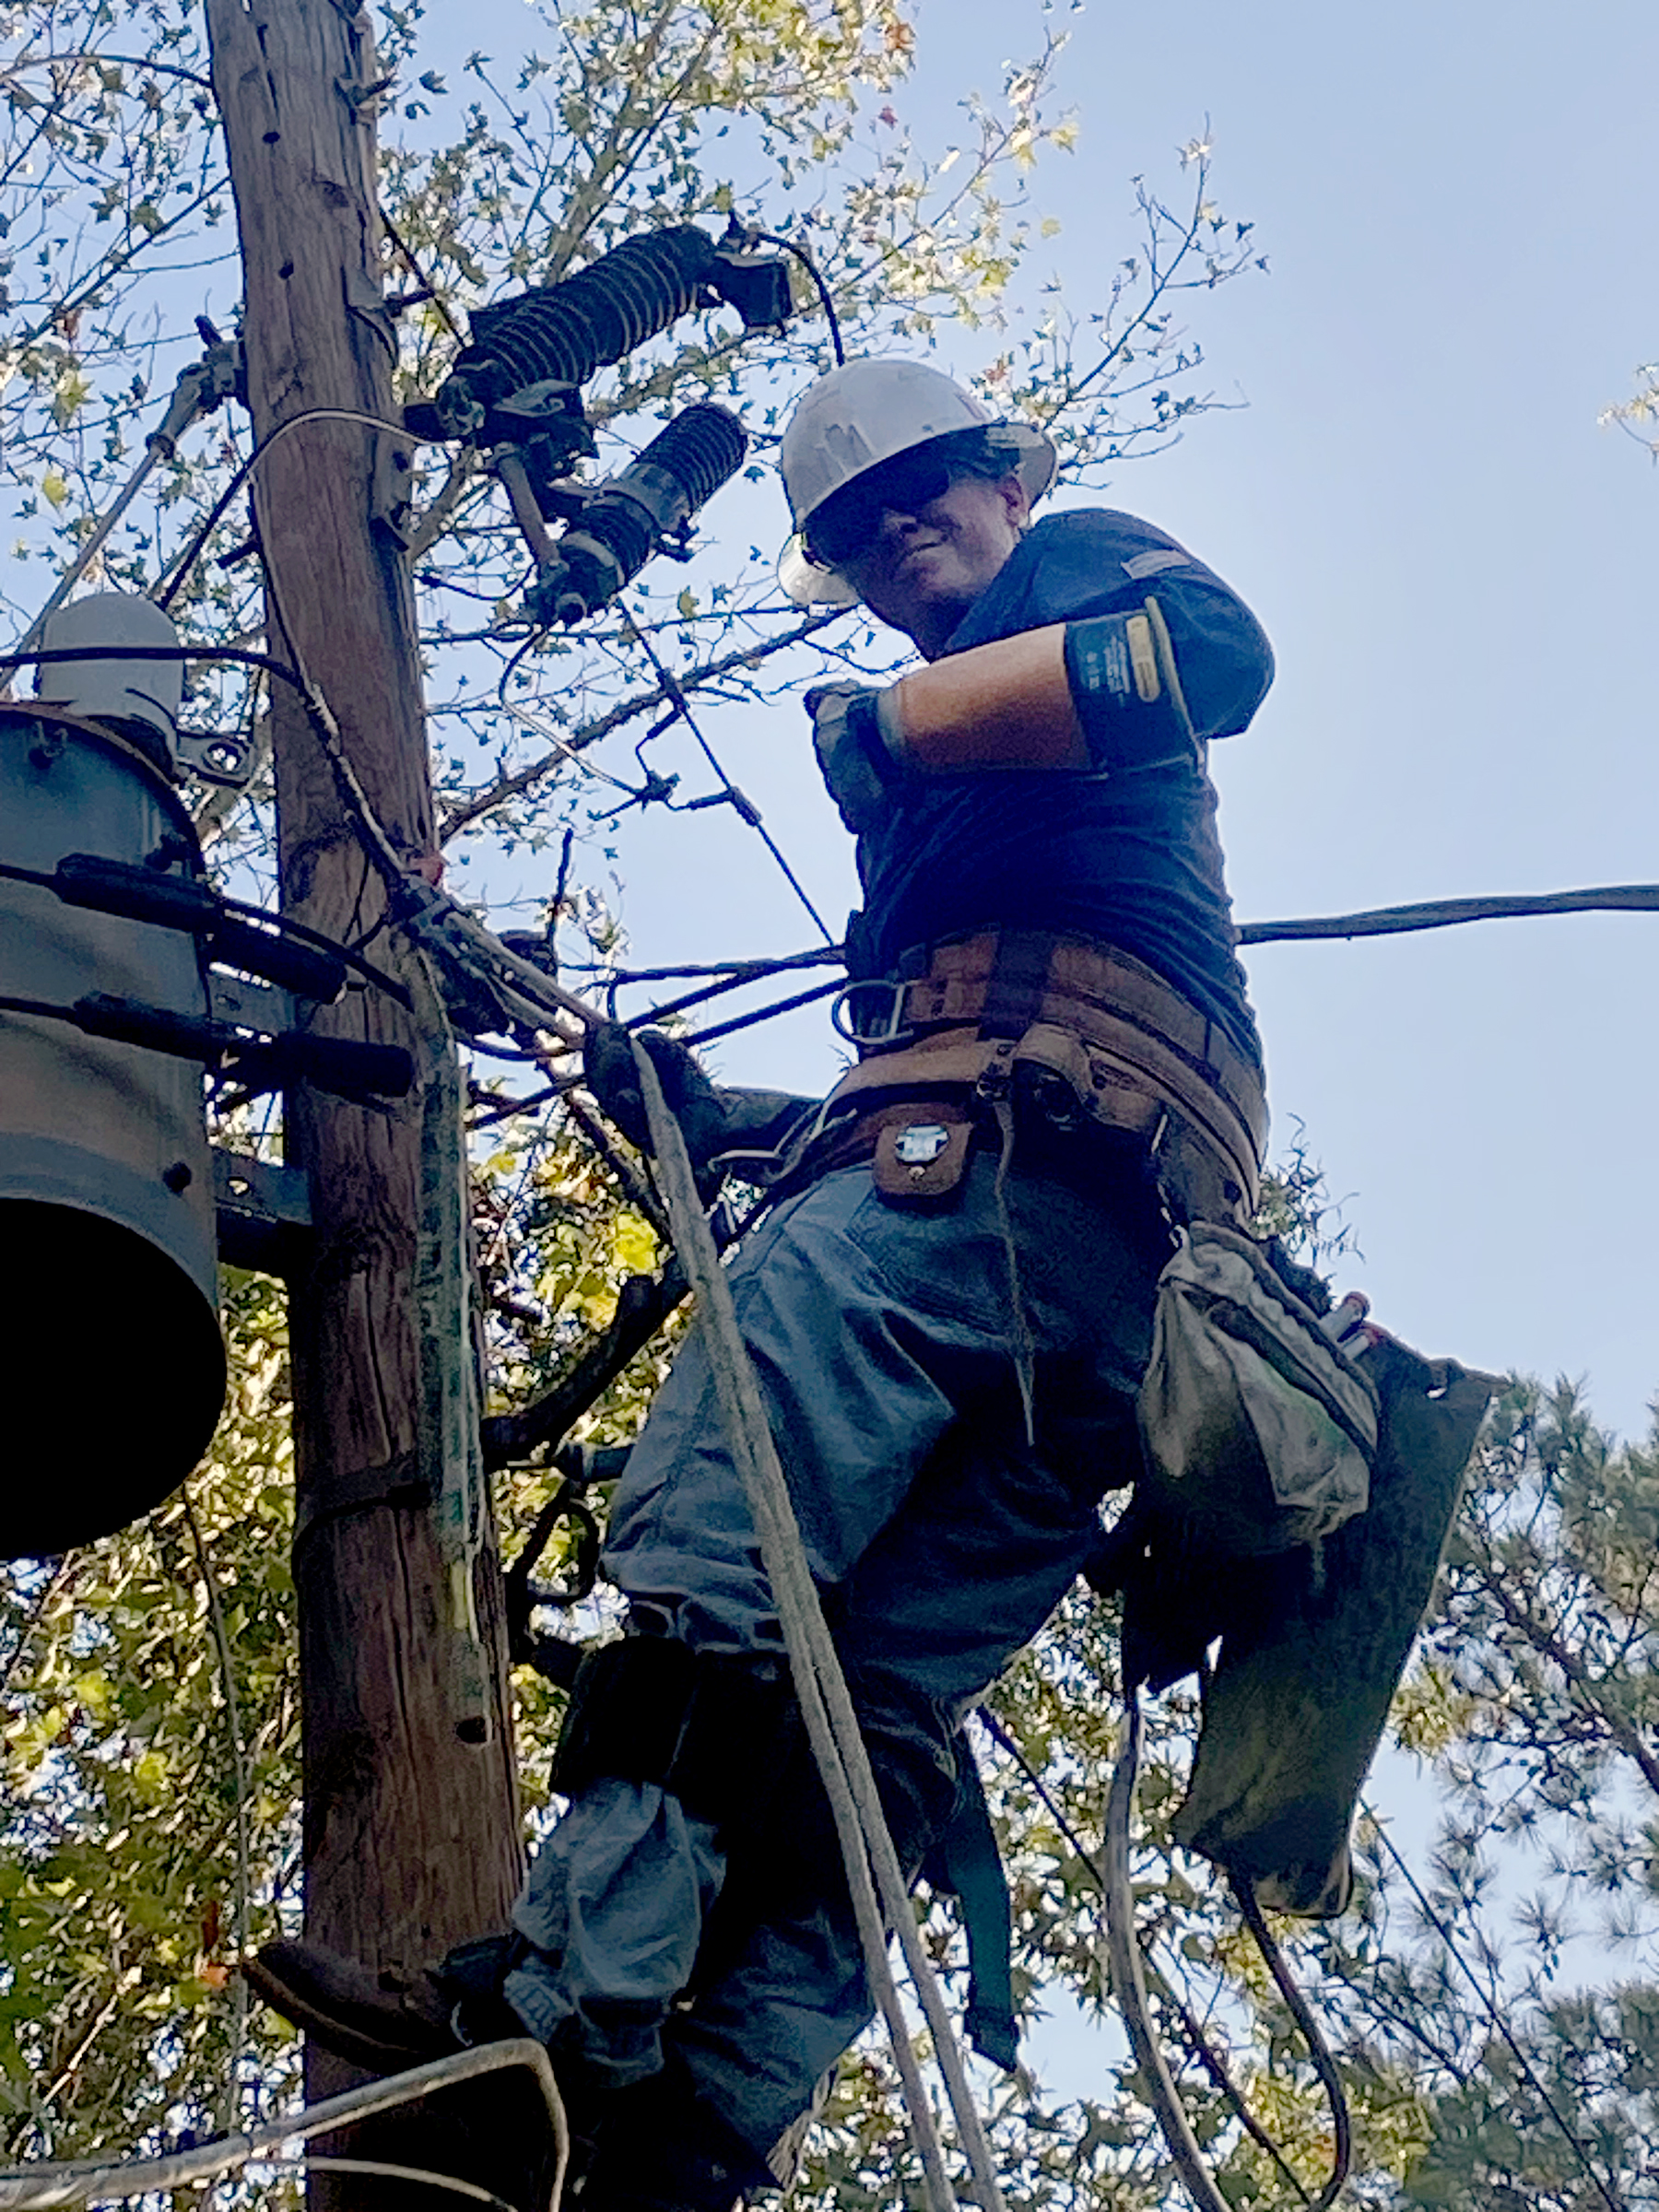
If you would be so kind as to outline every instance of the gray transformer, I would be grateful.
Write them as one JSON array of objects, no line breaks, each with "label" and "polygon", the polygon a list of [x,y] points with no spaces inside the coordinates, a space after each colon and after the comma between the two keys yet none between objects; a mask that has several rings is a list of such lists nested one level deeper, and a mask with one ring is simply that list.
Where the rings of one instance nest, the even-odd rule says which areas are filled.
[{"label": "gray transformer", "polygon": [[[206,1450],[223,1404],[227,1362],[218,1320],[214,1188],[199,1064],[144,1047],[84,1034],[66,1020],[0,1008],[0,1393],[6,1418],[0,1499],[0,1558],[51,1556],[133,1522],[172,1490]],[[49,876],[68,854],[88,853],[194,883],[204,875],[197,838],[156,742],[136,718],[109,727],[53,706],[0,703],[0,863]],[[45,887],[0,877],[0,1000],[68,1008],[92,992],[201,1021],[210,1003],[201,951],[192,934],[65,904]]]}]

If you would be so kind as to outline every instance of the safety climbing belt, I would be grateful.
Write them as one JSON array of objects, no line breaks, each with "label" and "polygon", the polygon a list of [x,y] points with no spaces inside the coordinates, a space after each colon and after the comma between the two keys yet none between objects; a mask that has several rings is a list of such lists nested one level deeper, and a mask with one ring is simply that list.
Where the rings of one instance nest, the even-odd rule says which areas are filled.
[{"label": "safety climbing belt", "polygon": [[[1267,1112],[1260,1068],[1220,1029],[1143,961],[1093,940],[1053,933],[1002,930],[944,942],[904,956],[894,977],[852,982],[838,1000],[838,1025],[862,1053],[825,1102],[803,1167],[808,1174],[873,1157],[878,1181],[892,1197],[943,1195],[995,1103],[1020,1087],[1044,1093],[1053,1113],[1083,1130],[1115,1131],[1140,1138],[1180,1218],[1242,1220],[1255,1209]],[[942,1108],[941,1125],[960,1130],[935,1162],[903,1159],[899,1140],[921,1102]]]}]

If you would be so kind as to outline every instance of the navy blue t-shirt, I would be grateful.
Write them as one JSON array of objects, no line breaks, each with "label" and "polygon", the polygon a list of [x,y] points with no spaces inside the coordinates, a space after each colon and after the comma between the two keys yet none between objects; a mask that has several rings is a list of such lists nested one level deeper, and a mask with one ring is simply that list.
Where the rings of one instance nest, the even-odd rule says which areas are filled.
[{"label": "navy blue t-shirt", "polygon": [[[1148,963],[1258,1060],[1260,1046],[1234,945],[1212,782],[1195,762],[1118,776],[1088,771],[986,771],[921,778],[901,786],[879,825],[858,840],[858,865],[865,898],[864,949],[871,973],[890,973],[905,950],[997,924],[1082,934],[1112,944]],[[1258,623],[1230,589],[1162,531],[1127,513],[1090,510],[1051,516],[1030,530],[948,641],[947,654],[1050,624],[1135,609],[1155,593],[1168,623],[1187,702],[1199,738],[1208,740],[1243,731],[1273,680],[1273,653]]]}]

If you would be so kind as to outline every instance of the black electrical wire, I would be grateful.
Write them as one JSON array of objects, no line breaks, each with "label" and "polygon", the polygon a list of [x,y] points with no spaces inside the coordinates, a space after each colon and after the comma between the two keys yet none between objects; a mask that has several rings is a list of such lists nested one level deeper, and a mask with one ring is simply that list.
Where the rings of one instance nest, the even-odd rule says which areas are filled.
[{"label": "black electrical wire", "polygon": [[795,256],[805,267],[818,292],[827,321],[836,365],[845,366],[845,355],[839,322],[830,289],[815,258],[807,249],[780,234],[757,231],[749,234],[759,242],[775,245]]},{"label": "black electrical wire", "polygon": [[[227,917],[265,925],[276,934],[288,936],[340,960],[364,980],[408,1009],[412,1003],[408,991],[399,981],[360,956],[354,948],[288,916],[215,892],[213,896]],[[18,882],[56,893],[60,888],[55,874],[0,863],[0,880]]]},{"label": "black electrical wire", "polygon": [[836,941],[771,834],[765,828],[759,811],[731,780],[696,721],[682,687],[624,607],[620,610],[627,631],[653,666],[662,690],[671,702],[676,715],[685,721],[723,789],[723,795],[759,835],[828,945]]},{"label": "black electrical wire", "polygon": [[1659,912],[1659,884],[1597,887],[1553,893],[1495,895],[1409,903],[1327,917],[1309,917],[1241,924],[1234,932],[1234,942],[1241,947],[1264,944],[1407,934],[1485,920],[1561,915],[1591,912]]},{"label": "black electrical wire", "polygon": [[[1166,1994],[1172,2002],[1194,2055],[1251,2137],[1267,2154],[1304,2204],[1312,2204],[1312,2197],[1269,2134],[1255,2118],[1222,2061],[1203,2033],[1202,2027],[1165,1983]],[[1106,1880],[1096,1857],[1076,1829],[1015,1738],[991,1709],[982,1703],[974,1710],[979,1720],[996,1743],[1013,1760],[1104,1898],[1107,1893]]]},{"label": "black electrical wire", "polygon": [[[665,780],[653,777],[648,770],[644,771],[650,781],[639,789],[592,762],[547,726],[538,711],[507,700],[498,687],[498,706],[500,712],[534,733],[582,773],[627,794],[623,806],[594,818],[609,820],[633,804],[646,805],[659,794],[655,787]],[[500,680],[503,687],[524,654],[515,653]],[[526,649],[546,633],[538,630],[526,643]],[[672,791],[674,780],[667,780],[667,789]]]},{"label": "black electrical wire", "polygon": [[[612,990],[645,982],[706,976],[729,976],[738,982],[755,980],[794,968],[822,965],[843,958],[841,947],[820,950],[817,948],[778,959],[677,964],[612,971],[608,987]],[[599,961],[574,961],[566,963],[573,972],[597,975],[606,971],[606,963]]]},{"label": "black electrical wire", "polygon": [[467,1125],[473,1131],[491,1126],[557,1101],[564,1096],[569,1086],[559,1082],[520,1098],[502,1098],[487,1094],[475,1100],[475,1111]]},{"label": "black electrical wire", "polygon": [[382,206],[378,206],[376,211],[380,222],[394,249],[402,257],[408,271],[431,302],[457,346],[464,347],[467,340],[442,296]]},{"label": "black electrical wire", "polygon": [[688,1046],[703,1046],[769,1019],[814,1003],[842,988],[838,978],[706,1030],[695,1032],[681,1040]]},{"label": "black electrical wire", "polygon": [[1236,1900],[1277,1988],[1306,2045],[1327,2100],[1333,2121],[1334,2140],[1331,2175],[1311,2212],[1328,2212],[1346,2183],[1351,2167],[1352,2145],[1351,2119],[1341,2076],[1316,2018],[1289,1971],[1248,1878],[1233,1874],[1229,1879]]},{"label": "black electrical wire", "polygon": [[[0,654],[0,670],[95,660],[176,663],[212,660],[262,670],[290,685],[304,697],[310,690],[302,676],[293,667],[273,656],[249,649],[181,643],[177,645],[93,645],[31,649]],[[51,707],[52,701],[18,701],[0,700],[0,711],[28,712],[32,703]]]},{"label": "black electrical wire", "polygon": [[[631,1028],[650,1023],[658,1023],[738,989],[803,967],[821,966],[834,959],[839,965],[841,956],[838,947],[834,952],[814,953],[778,960],[743,963],[735,971],[702,970],[703,973],[719,973],[723,979],[650,1009],[645,1015],[630,1018],[627,1025]],[[607,1010],[615,1019],[617,993],[628,984],[655,978],[648,971],[639,976],[613,977],[606,987]]]},{"label": "black electrical wire", "polygon": [[[505,712],[512,712],[505,697],[506,687],[521,663],[547,632],[543,629],[533,628],[530,634],[515,651],[507,662],[497,687],[497,704]],[[559,749],[569,757],[568,749],[561,745]]]}]

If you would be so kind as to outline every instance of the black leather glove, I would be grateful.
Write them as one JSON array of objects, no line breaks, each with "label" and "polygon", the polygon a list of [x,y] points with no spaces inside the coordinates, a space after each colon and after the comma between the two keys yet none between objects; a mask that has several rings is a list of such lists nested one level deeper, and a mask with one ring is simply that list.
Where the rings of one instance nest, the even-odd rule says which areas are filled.
[{"label": "black leather glove", "polygon": [[[728,1144],[726,1112],[721,1097],[688,1048],[665,1033],[646,1030],[637,1034],[655,1068],[666,1103],[682,1128],[700,1194],[710,1199],[722,1179],[709,1164]],[[606,1023],[588,1030],[582,1050],[586,1084],[604,1112],[636,1147],[648,1154],[652,1151],[649,1125],[633,1052],[635,1034],[619,1023]]]},{"label": "black leather glove", "polygon": [[823,779],[847,829],[856,836],[874,825],[885,811],[893,787],[902,777],[882,741],[876,713],[881,689],[863,685],[836,684],[815,688],[806,694],[805,704],[813,720],[815,747]]}]

